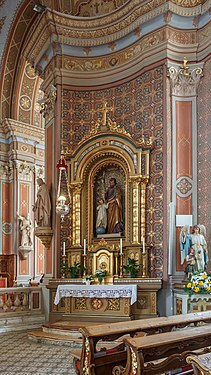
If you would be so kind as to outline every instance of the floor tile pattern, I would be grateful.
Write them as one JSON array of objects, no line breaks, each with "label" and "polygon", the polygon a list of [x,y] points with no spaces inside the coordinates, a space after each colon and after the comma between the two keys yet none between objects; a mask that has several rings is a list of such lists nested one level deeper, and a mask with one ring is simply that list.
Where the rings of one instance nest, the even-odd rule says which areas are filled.
[{"label": "floor tile pattern", "polygon": [[0,375],[54,375],[58,374],[65,375],[75,375],[72,358],[69,353],[70,351],[70,347],[42,344],[44,343],[39,343],[29,340],[27,332],[17,332],[13,333],[0,334]]}]

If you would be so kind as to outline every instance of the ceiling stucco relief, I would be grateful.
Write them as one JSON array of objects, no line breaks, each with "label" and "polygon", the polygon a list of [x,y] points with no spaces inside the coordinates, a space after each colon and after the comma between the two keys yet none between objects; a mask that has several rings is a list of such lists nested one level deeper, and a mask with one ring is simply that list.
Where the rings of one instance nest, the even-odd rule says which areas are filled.
[{"label": "ceiling stucco relief", "polygon": [[193,7],[195,6],[204,4],[207,1],[205,0],[171,0],[171,2],[177,5],[184,7]]},{"label": "ceiling stucco relief", "polygon": [[[85,59],[87,58],[79,58],[68,56],[63,57],[63,68],[70,72],[94,72],[113,69],[120,66],[138,59],[143,58],[150,55],[152,58],[152,53],[150,52],[154,47],[158,47],[167,42],[172,42],[176,45],[188,46],[195,45],[197,38],[196,31],[181,31],[175,30],[170,27],[165,27],[147,36],[143,37],[138,41],[131,46],[117,53],[115,51],[107,56]],[[46,77],[50,74],[51,68],[51,62],[47,68],[45,73]]]},{"label": "ceiling stucco relief", "polygon": [[[94,17],[106,14],[116,10],[122,6],[131,0],[109,0],[105,1],[97,0],[69,0],[71,1],[63,0],[58,0],[55,5],[54,10],[67,14],[75,16],[84,17]],[[46,6],[51,7],[51,2],[47,0],[43,0],[41,4]]]},{"label": "ceiling stucco relief", "polygon": [[[46,44],[50,45],[50,38],[53,43],[59,43],[80,48],[95,47],[114,43],[119,40],[134,32],[138,39],[138,32],[141,33],[140,29],[143,24],[162,14],[170,14],[174,13],[187,16],[193,17],[202,12],[202,3],[194,8],[192,2],[186,4],[192,4],[192,8],[184,8],[173,3],[169,1],[161,0],[152,0],[143,4],[138,0],[127,3],[118,10],[110,15],[101,17],[100,22],[101,27],[99,27],[99,19],[85,19],[69,16],[47,9],[41,17],[34,33],[30,38],[27,43],[24,54],[30,62],[34,62],[44,51]],[[86,54],[88,50],[84,50]]]},{"label": "ceiling stucco relief", "polygon": [[[34,68],[30,64],[26,63],[24,69],[24,71],[21,82],[17,89],[17,94],[19,97],[19,104],[17,110],[17,115],[14,117],[18,120],[30,124],[34,124],[40,126],[42,122],[41,119],[39,106],[36,105],[37,96],[39,92],[38,88],[39,88],[41,80],[35,73]],[[40,99],[40,94],[39,97]]]},{"label": "ceiling stucco relief", "polygon": [[[13,91],[18,81],[16,79],[19,73],[19,69],[21,62],[22,56],[20,56],[20,51],[25,34],[28,26],[33,20],[36,15],[32,9],[31,2],[24,8],[23,6],[22,13],[20,12],[18,17],[14,22],[12,31],[9,35],[8,40],[9,43],[7,47],[8,49],[7,55],[3,55],[2,64],[2,71],[4,78],[1,83],[0,91],[1,107],[1,117],[3,118],[12,116],[11,109],[11,96],[15,97],[16,93]],[[6,6],[7,2],[3,5]]]},{"label": "ceiling stucco relief", "polygon": [[[117,13],[100,18],[100,28],[99,25],[99,20],[80,19],[73,18],[56,13],[49,10],[45,11],[40,20],[35,32],[31,37],[25,50],[25,54],[28,55],[28,51],[31,51],[32,56],[38,56],[42,48],[45,44],[49,35],[49,32],[54,33],[53,37],[54,41],[64,42],[72,46],[80,46],[84,47],[89,46],[96,46],[112,42],[123,37],[131,32],[136,30],[142,23],[149,20],[149,15],[143,16],[147,13],[150,12],[150,18],[155,17],[158,13],[162,14],[165,9],[168,10],[168,5],[165,0],[153,0],[145,5],[141,6],[139,0],[134,0],[132,9],[128,5],[123,8],[126,12],[121,9]],[[156,3],[156,7],[163,5],[160,10],[154,10],[154,13],[150,11],[154,9],[155,5]],[[43,43],[41,46],[40,38],[42,38]],[[38,42],[40,46],[36,46]],[[144,16],[143,19],[139,17]],[[43,39],[43,34],[45,35]]]}]

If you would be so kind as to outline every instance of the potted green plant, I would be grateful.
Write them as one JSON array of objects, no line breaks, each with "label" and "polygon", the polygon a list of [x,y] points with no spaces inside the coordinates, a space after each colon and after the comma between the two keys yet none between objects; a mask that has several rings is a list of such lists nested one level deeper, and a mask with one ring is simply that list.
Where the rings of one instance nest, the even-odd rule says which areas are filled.
[{"label": "potted green plant", "polygon": [[133,258],[128,258],[128,263],[127,265],[123,265],[123,267],[125,271],[128,275],[129,272],[131,278],[136,277],[136,275],[140,269],[141,264],[138,263],[138,260],[137,260]]},{"label": "potted green plant", "polygon": [[80,263],[75,261],[73,265],[69,267],[69,277],[72,278],[77,278],[77,276],[78,276],[84,272],[84,266]]}]

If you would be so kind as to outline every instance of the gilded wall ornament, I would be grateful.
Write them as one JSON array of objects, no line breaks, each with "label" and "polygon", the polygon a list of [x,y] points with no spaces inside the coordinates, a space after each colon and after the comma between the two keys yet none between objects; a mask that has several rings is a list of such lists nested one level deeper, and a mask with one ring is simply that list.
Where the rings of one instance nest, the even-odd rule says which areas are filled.
[{"label": "gilded wall ornament", "polygon": [[36,77],[35,69],[29,64],[27,64],[25,68],[25,72],[27,76],[31,79],[37,78]]},{"label": "gilded wall ornament", "polygon": [[19,102],[21,109],[26,110],[24,111],[29,111],[31,108],[31,101],[30,97],[26,96],[28,95],[24,95],[20,97],[20,102]]}]

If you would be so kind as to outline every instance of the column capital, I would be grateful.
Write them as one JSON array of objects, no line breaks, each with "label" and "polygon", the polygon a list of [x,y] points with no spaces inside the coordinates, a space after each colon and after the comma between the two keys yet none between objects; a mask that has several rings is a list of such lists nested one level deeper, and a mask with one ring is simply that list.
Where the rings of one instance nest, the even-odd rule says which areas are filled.
[{"label": "column capital", "polygon": [[200,79],[203,75],[202,69],[203,67],[203,63],[193,64],[189,64],[190,66],[187,65],[187,61],[185,57],[182,65],[176,64],[169,64],[167,65],[168,71],[167,75],[170,79],[171,84],[172,94],[176,96],[196,96],[197,94],[197,89]]}]

